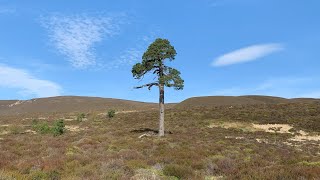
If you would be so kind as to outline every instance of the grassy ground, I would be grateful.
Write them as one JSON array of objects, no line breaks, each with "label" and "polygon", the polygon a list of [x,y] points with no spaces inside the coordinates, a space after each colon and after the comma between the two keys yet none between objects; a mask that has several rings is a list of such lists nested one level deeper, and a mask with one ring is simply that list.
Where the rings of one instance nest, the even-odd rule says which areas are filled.
[{"label": "grassy ground", "polygon": [[[289,179],[320,179],[320,141],[291,141],[290,139],[299,134],[300,130],[315,136],[320,133],[320,104],[294,104],[256,105],[239,106],[201,107],[189,109],[170,109],[166,111],[166,126],[169,133],[163,139],[155,136],[138,137],[145,133],[152,134],[148,129],[157,130],[158,112],[153,110],[141,112],[132,112],[120,113],[111,119],[100,112],[90,112],[82,122],[76,120],[76,114],[52,114],[42,117],[35,115],[13,116],[0,116],[0,179],[131,179]],[[54,137],[50,134],[33,133],[32,121],[37,118],[50,124],[57,119],[64,118],[68,129],[63,135]],[[290,133],[271,133],[260,130],[252,130],[251,123],[260,124],[267,124],[271,123],[288,124],[294,127]],[[226,123],[233,123],[231,127],[225,127]]]}]

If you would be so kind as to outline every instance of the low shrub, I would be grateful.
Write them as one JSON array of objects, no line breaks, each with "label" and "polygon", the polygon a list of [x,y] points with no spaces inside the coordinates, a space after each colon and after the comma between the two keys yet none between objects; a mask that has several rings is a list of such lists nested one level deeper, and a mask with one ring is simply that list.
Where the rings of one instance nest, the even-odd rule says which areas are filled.
[{"label": "low shrub", "polygon": [[108,116],[109,118],[113,118],[115,115],[116,111],[113,109],[112,109],[108,111]]},{"label": "low shrub", "polygon": [[51,133],[51,129],[48,124],[47,122],[43,122],[39,123],[37,120],[33,120],[32,125],[33,129],[38,132],[42,134],[46,134]]},{"label": "low shrub", "polygon": [[169,164],[164,167],[163,170],[164,175],[169,176],[173,176],[180,179],[188,179],[194,176],[193,170],[189,167],[173,164]]},{"label": "low shrub", "polygon": [[65,125],[63,120],[57,120],[54,124],[53,129],[52,127],[52,132],[54,136],[62,135],[64,133],[65,129]]},{"label": "low shrub", "polygon": [[55,121],[53,126],[51,127],[49,126],[47,122],[40,122],[36,120],[33,120],[32,125],[33,129],[37,132],[41,134],[48,134],[52,133],[55,136],[62,135],[64,133],[65,129],[65,125],[63,120],[59,120]]},{"label": "low shrub", "polygon": [[13,134],[19,134],[23,132],[23,129],[20,127],[16,125],[14,125],[10,127],[10,132]]},{"label": "low shrub", "polygon": [[84,113],[81,113],[77,115],[77,120],[78,122],[82,122],[83,120],[86,116]]}]

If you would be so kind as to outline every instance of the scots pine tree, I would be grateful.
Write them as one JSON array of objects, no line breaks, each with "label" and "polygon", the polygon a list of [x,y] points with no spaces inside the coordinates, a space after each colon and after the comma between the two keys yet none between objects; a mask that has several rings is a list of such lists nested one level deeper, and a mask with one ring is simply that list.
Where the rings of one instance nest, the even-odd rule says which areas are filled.
[{"label": "scots pine tree", "polygon": [[153,86],[157,86],[159,89],[159,107],[160,111],[159,124],[159,137],[164,136],[164,95],[165,87],[171,87],[177,90],[182,90],[184,87],[184,80],[180,76],[181,73],[176,69],[173,68],[166,65],[166,61],[173,61],[177,53],[174,48],[167,39],[162,39],[158,38],[149,46],[147,50],[143,55],[141,63],[138,63],[133,66],[132,71],[133,77],[136,79],[142,79],[146,74],[151,73],[157,77],[155,77],[156,81],[155,82],[151,82],[147,84],[136,87],[134,88],[138,89],[146,87],[150,90]]}]

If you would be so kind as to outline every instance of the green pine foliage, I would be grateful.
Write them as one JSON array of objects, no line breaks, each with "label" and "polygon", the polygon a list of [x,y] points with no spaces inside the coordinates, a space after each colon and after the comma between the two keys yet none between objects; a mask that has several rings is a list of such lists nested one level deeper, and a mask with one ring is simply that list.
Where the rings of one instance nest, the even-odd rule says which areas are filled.
[{"label": "green pine foliage", "polygon": [[157,81],[144,85],[135,88],[139,88],[148,87],[149,91],[153,86],[163,85],[167,87],[172,87],[177,90],[182,90],[184,87],[184,80],[180,77],[181,73],[176,69],[165,65],[165,60],[174,61],[177,53],[175,49],[170,43],[167,39],[162,39],[158,38],[149,46],[147,50],[144,54],[142,58],[142,62],[134,65],[132,69],[132,74],[135,79],[140,79],[146,75],[147,73],[151,73],[156,75]]}]

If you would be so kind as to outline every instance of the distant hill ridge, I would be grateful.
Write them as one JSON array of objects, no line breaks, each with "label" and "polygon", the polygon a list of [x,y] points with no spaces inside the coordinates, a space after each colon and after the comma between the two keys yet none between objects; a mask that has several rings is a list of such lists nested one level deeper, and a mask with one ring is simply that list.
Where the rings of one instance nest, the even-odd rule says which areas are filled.
[{"label": "distant hill ridge", "polygon": [[58,97],[40,98],[36,99],[26,100],[4,100],[0,101],[0,115],[24,114],[27,113],[39,113],[62,112],[87,112],[92,110],[95,111],[99,111],[111,109],[115,109],[120,111],[135,110],[144,110],[156,108],[159,106],[155,103],[148,103],[133,101],[117,99],[109,98],[91,97],[71,96],[60,96]]},{"label": "distant hill ridge", "polygon": [[196,97],[190,98],[183,101],[174,107],[179,108],[189,107],[202,106],[217,106],[236,105],[244,105],[265,104],[269,104],[290,103],[311,103],[320,102],[320,99],[304,98],[299,98],[289,99],[278,97],[268,96],[249,95],[245,96],[214,96]]},{"label": "distant hill ridge", "polygon": [[[57,113],[72,112],[105,111],[109,109],[115,109],[118,111],[130,111],[134,110],[138,111],[145,110],[158,109],[158,103],[151,103],[109,98],[91,97],[73,96],[60,96],[58,97],[41,98],[28,100],[0,100],[0,115],[11,115],[31,113],[48,113],[57,112]],[[313,103],[317,102],[320,103],[320,99],[305,98],[287,99],[279,97],[247,95],[249,96],[218,96],[196,97],[187,99],[177,104],[167,104],[166,107],[185,108],[203,106],[216,106],[239,105],[269,104],[288,103]]]}]

